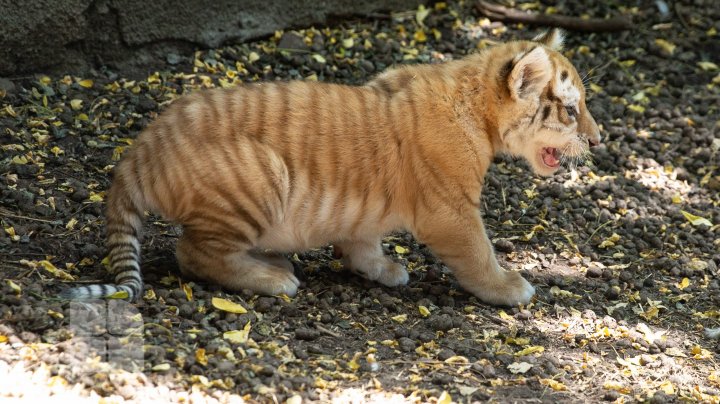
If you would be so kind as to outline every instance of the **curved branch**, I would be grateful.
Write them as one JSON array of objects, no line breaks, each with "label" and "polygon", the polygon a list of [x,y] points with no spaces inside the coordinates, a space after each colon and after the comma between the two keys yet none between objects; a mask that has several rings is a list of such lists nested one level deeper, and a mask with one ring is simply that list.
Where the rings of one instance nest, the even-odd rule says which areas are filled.
[{"label": "curved branch", "polygon": [[549,15],[525,12],[509,8],[496,4],[481,0],[476,5],[476,9],[481,13],[490,19],[496,21],[564,28],[568,30],[588,32],[614,32],[632,29],[632,21],[628,16],[620,15],[607,19],[592,18],[586,19],[577,17],[560,15]]}]

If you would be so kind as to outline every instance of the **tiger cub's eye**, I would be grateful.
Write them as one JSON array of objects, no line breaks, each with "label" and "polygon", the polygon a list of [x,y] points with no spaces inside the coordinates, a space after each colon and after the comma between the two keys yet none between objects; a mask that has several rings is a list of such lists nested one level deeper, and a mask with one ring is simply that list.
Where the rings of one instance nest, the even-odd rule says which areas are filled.
[{"label": "tiger cub's eye", "polygon": [[573,118],[577,116],[577,112],[574,106],[565,106],[566,111],[569,117],[573,117]]}]

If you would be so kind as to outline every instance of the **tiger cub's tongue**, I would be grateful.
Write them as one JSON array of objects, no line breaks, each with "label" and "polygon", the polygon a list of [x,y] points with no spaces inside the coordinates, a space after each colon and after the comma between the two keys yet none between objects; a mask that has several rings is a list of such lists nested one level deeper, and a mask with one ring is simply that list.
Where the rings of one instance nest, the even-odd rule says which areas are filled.
[{"label": "tiger cub's tongue", "polygon": [[557,167],[560,163],[557,157],[557,149],[552,147],[543,148],[542,158],[546,165],[550,167]]}]

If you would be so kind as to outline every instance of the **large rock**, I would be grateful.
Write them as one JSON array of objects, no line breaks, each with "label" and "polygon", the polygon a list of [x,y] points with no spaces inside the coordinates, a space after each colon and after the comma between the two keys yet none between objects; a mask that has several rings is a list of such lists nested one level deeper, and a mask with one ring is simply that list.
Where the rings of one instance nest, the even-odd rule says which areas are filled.
[{"label": "large rock", "polygon": [[189,55],[195,48],[209,48],[268,35],[277,30],[325,23],[330,16],[360,14],[391,10],[415,9],[422,0],[296,0],[292,1],[278,0],[65,0],[0,0],[0,76],[13,76],[37,72],[82,72],[92,67],[109,66],[116,69],[149,70],[164,63],[168,54]]}]

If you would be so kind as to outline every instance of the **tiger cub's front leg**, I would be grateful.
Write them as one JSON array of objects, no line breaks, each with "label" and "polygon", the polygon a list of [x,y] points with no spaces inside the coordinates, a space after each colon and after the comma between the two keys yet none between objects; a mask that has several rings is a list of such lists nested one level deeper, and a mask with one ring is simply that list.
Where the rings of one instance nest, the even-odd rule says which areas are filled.
[{"label": "tiger cub's front leg", "polygon": [[384,255],[381,246],[381,241],[378,239],[358,240],[347,241],[335,244],[336,251],[342,255],[343,265],[352,271],[370,280],[378,282],[386,286],[392,287],[407,284],[409,276],[404,266],[391,260],[390,258]]},{"label": "tiger cub's front leg", "polygon": [[491,244],[485,231],[481,216],[477,209],[471,209],[465,216],[449,209],[442,209],[430,215],[425,215],[425,219],[416,231],[419,241],[425,243],[452,270],[461,286],[486,303],[511,306],[528,303],[535,292],[534,287],[518,273],[503,270],[498,264]]}]

